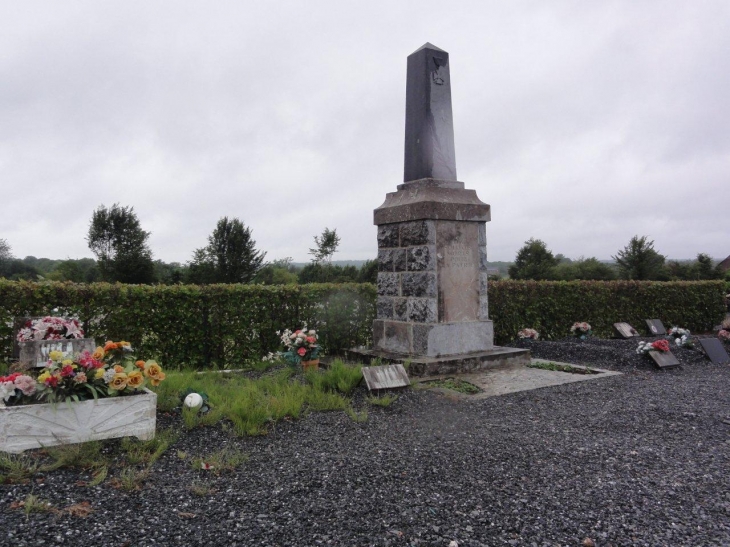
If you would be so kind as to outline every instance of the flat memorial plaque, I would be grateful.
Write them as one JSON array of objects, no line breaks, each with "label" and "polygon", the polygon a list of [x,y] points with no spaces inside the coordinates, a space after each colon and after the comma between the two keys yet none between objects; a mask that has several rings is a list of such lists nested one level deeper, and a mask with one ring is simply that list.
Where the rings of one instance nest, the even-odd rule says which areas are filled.
[{"label": "flat memorial plaque", "polygon": [[665,352],[657,351],[649,351],[649,355],[654,361],[657,367],[661,369],[673,368],[681,364],[677,358],[669,351]]},{"label": "flat memorial plaque", "polygon": [[661,320],[657,319],[647,319],[646,322],[650,337],[651,336],[655,336],[666,335],[666,330]]},{"label": "flat memorial plaque", "polygon": [[628,338],[639,336],[639,333],[630,324],[623,322],[615,323],[614,322],[613,326],[618,336],[625,339]]},{"label": "flat memorial plaque", "polygon": [[713,364],[730,364],[730,358],[722,342],[716,338],[705,338],[703,339],[699,339],[700,344],[708,357]]},{"label": "flat memorial plaque", "polygon": [[406,372],[402,364],[395,364],[393,365],[386,365],[366,367],[362,367],[362,373],[369,391],[384,389],[389,389],[405,387],[411,384]]}]

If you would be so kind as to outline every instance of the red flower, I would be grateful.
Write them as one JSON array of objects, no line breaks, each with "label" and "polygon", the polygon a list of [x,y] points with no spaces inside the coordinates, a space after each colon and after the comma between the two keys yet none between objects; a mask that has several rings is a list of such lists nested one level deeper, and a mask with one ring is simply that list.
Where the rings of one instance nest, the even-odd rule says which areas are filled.
[{"label": "red flower", "polygon": [[58,383],[58,377],[56,376],[50,376],[50,377],[46,379],[44,383],[48,386],[51,387],[57,387]]},{"label": "red flower", "polygon": [[659,340],[652,343],[652,348],[656,349],[656,350],[664,352],[668,352],[670,349],[668,342],[665,340]]},{"label": "red flower", "polygon": [[74,370],[71,365],[67,365],[61,368],[61,376],[64,377],[70,377],[74,375]]},{"label": "red flower", "polygon": [[304,347],[300,347],[297,351],[298,354],[303,357],[306,353],[306,349]]},{"label": "red flower", "polygon": [[315,337],[309,336],[307,338],[306,336],[306,341],[311,344],[315,343],[316,341]]}]

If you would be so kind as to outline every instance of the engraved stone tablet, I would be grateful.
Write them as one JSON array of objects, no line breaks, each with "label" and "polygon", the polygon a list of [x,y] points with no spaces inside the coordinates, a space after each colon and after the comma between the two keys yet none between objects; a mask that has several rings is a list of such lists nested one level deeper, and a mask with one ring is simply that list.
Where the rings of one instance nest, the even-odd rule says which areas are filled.
[{"label": "engraved stone tablet", "polygon": [[661,369],[672,368],[680,365],[681,364],[677,358],[670,352],[653,351],[649,351],[649,355],[654,361],[657,367]]},{"label": "engraved stone tablet", "polygon": [[730,358],[722,342],[716,338],[705,338],[703,339],[699,339],[699,342],[706,354],[713,364],[730,364]]},{"label": "engraved stone tablet", "polygon": [[369,391],[384,389],[389,389],[405,387],[411,384],[406,372],[402,364],[394,364],[392,365],[387,365],[366,367],[362,367],[362,373]]},{"label": "engraved stone tablet", "polygon": [[657,319],[647,319],[646,322],[648,330],[650,336],[655,336],[666,335],[666,330],[661,320]]},{"label": "engraved stone tablet", "polygon": [[633,337],[639,336],[639,333],[630,324],[623,322],[618,323],[614,323],[613,326],[615,331],[618,336],[625,339]]},{"label": "engraved stone tablet", "polygon": [[478,227],[477,223],[467,223],[455,221],[438,221],[436,225],[436,244],[438,271],[438,282],[439,288],[438,299],[439,321],[444,322],[453,322],[474,321],[478,320],[479,304],[479,262]]}]

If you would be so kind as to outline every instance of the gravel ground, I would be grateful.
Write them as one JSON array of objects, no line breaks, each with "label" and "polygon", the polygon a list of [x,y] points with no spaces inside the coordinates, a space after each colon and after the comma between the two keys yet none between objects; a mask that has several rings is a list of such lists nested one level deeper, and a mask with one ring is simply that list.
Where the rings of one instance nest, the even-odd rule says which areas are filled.
[{"label": "gravel ground", "polygon": [[[91,478],[85,471],[61,470],[34,477],[28,484],[0,485],[0,520],[3,545],[107,545],[111,546],[206,545],[368,546],[376,545],[494,546],[501,545],[554,546],[683,546],[730,545],[730,402],[730,366],[714,366],[697,351],[675,350],[684,366],[663,372],[654,368],[649,358],[635,355],[636,340],[566,340],[554,342],[515,342],[531,348],[533,356],[618,370],[624,375],[465,402],[433,391],[409,390],[388,408],[367,407],[360,387],[355,405],[368,409],[368,420],[359,424],[342,412],[312,413],[300,421],[279,423],[266,437],[235,438],[220,427],[196,429],[186,433],[159,459],[141,490],[130,493],[113,487],[110,480],[95,488],[81,485]],[[236,471],[219,474],[191,467],[191,456],[204,456],[225,447],[238,448],[250,456]],[[85,518],[63,512],[26,514],[12,505],[32,492],[60,509],[88,501],[93,512]],[[158,427],[181,426],[179,415],[159,415]]]}]

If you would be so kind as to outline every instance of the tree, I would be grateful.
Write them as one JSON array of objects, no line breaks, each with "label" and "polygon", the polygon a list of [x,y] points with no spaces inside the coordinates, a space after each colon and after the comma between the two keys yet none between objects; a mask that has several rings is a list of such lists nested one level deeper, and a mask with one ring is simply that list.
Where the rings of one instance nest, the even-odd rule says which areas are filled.
[{"label": "tree", "polygon": [[105,281],[139,284],[154,282],[154,265],[152,259],[152,253],[147,244],[150,233],[141,229],[140,223],[132,207],[123,207],[116,203],[109,209],[102,205],[93,213],[87,238],[89,248],[97,257],[101,278]]},{"label": "tree", "polygon": [[665,257],[654,250],[653,241],[649,241],[646,236],[639,237],[634,235],[626,247],[618,252],[617,255],[612,257],[617,263],[621,278],[632,280],[655,280],[669,277],[664,270]]},{"label": "tree", "polygon": [[336,234],[336,229],[332,230],[325,228],[321,236],[314,236],[316,247],[310,249],[309,254],[314,255],[313,262],[318,263],[325,261],[329,264],[331,264],[331,260],[338,247],[340,242],[340,237]]},{"label": "tree", "polygon": [[256,250],[254,241],[251,236],[251,229],[244,226],[240,219],[224,217],[219,220],[215,229],[208,239],[208,245],[195,251],[190,266],[189,278],[195,283],[249,283],[262,266],[266,253]]},{"label": "tree", "polygon": [[12,254],[10,246],[5,239],[0,239],[0,277],[4,277],[7,273],[8,268],[11,261],[14,258]]},{"label": "tree", "polygon": [[555,273],[555,267],[558,265],[559,261],[546,246],[543,241],[530,238],[518,252],[516,256],[515,263],[508,268],[509,276],[513,279],[528,279],[539,280],[554,279]]},{"label": "tree", "polygon": [[705,280],[722,279],[723,273],[720,269],[715,267],[714,262],[710,256],[704,253],[699,253],[697,256],[696,261],[692,268],[692,279]]},{"label": "tree", "polygon": [[253,282],[268,285],[283,285],[296,284],[298,279],[297,274],[297,268],[293,265],[291,256],[283,259],[277,259],[264,265],[256,274]]},{"label": "tree", "polygon": [[580,257],[577,261],[571,261],[568,259],[558,265],[555,271],[555,278],[563,280],[608,280],[615,279],[616,275],[613,267],[607,264],[600,262],[597,258],[593,257],[588,258]]}]

